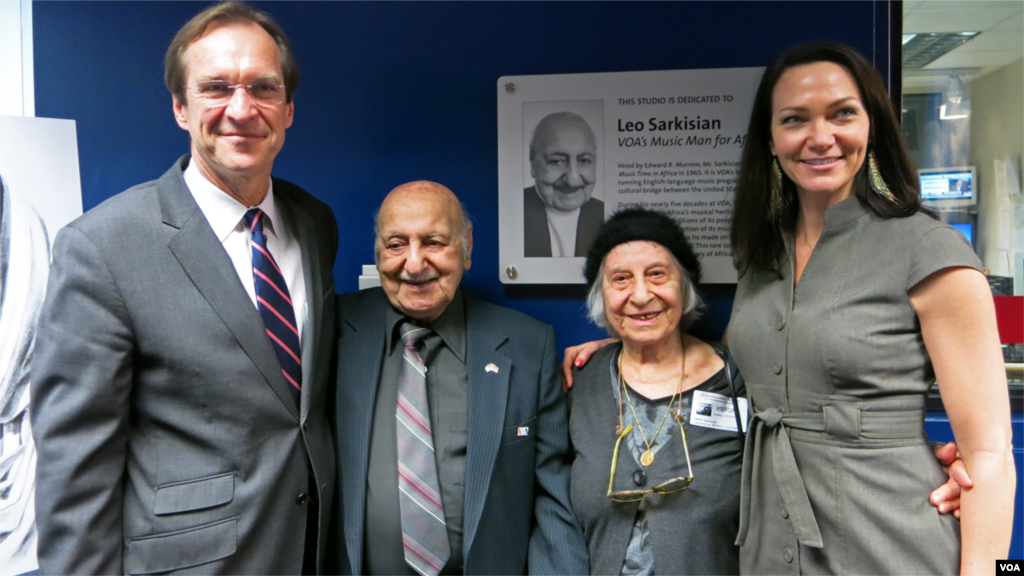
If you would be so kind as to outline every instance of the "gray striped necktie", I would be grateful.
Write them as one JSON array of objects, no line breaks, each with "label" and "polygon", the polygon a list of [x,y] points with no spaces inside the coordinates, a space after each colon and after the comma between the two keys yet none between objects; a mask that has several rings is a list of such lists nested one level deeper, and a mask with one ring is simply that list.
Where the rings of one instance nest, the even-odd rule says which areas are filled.
[{"label": "gray striped necktie", "polygon": [[439,573],[449,558],[450,551],[439,485],[426,390],[426,370],[423,358],[418,351],[425,348],[423,340],[432,336],[431,340],[441,340],[432,330],[418,326],[410,322],[404,322],[400,327],[404,346],[402,366],[399,375],[396,415],[397,444],[401,519],[405,560],[418,573],[432,576]]}]

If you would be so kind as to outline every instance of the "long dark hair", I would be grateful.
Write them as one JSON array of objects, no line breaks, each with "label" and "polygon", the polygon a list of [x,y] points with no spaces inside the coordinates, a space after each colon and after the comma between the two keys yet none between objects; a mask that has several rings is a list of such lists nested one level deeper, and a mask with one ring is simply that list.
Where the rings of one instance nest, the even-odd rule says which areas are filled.
[{"label": "long dark hair", "polygon": [[903,144],[896,113],[880,75],[868,60],[850,47],[830,42],[818,42],[797,46],[775,59],[766,69],[757,91],[751,116],[737,184],[731,231],[732,254],[735,266],[742,276],[751,265],[780,274],[785,248],[781,231],[793,232],[799,209],[794,183],[783,173],[783,208],[773,222],[769,217],[770,185],[772,157],[770,149],[773,92],[779,79],[785,71],[796,66],[820,62],[831,62],[844,67],[854,79],[870,121],[869,147],[873,150],[882,177],[897,200],[893,203],[877,195],[870,187],[866,160],[854,180],[853,191],[859,200],[882,218],[907,217],[921,210],[919,184]]}]

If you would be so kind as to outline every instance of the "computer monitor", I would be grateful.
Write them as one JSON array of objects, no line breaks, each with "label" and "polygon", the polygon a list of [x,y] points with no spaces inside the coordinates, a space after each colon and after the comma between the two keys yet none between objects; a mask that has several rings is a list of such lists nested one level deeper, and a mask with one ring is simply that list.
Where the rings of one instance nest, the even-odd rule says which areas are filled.
[{"label": "computer monitor", "polygon": [[951,226],[962,233],[971,244],[973,247],[974,243],[973,224],[969,223],[950,223],[950,227]]},{"label": "computer monitor", "polygon": [[971,166],[945,168],[923,169],[918,171],[922,200],[926,205],[941,210],[946,210],[974,205],[977,203],[976,176],[975,168]]}]

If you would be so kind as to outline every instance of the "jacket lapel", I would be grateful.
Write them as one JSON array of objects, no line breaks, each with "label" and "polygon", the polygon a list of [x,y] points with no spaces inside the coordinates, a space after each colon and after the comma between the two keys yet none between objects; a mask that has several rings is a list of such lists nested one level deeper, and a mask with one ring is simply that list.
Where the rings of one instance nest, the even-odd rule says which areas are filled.
[{"label": "jacket lapel", "polygon": [[[501,444],[509,386],[509,378],[513,368],[511,360],[497,350],[508,339],[502,330],[487,320],[478,301],[464,289],[466,304],[467,342],[467,357],[466,368],[469,384],[468,429],[467,457],[465,474],[464,531],[464,556],[468,557],[486,500],[496,457]],[[484,370],[489,363],[497,365],[498,371]]]},{"label": "jacket lapel", "polygon": [[261,317],[249,298],[237,276],[233,265],[186,186],[181,175],[189,159],[185,156],[157,181],[157,185],[162,215],[164,223],[178,230],[168,243],[169,248],[193,283],[234,336],[243,350],[258,369],[292,416],[298,419],[298,412],[281,370]]},{"label": "jacket lapel", "polygon": [[361,570],[368,460],[373,416],[385,339],[385,309],[388,301],[379,289],[375,294],[359,301],[361,305],[342,310],[343,322],[339,325],[337,399],[337,428],[339,436],[336,440],[340,455],[343,507],[345,511],[344,530],[348,556],[355,574]]}]

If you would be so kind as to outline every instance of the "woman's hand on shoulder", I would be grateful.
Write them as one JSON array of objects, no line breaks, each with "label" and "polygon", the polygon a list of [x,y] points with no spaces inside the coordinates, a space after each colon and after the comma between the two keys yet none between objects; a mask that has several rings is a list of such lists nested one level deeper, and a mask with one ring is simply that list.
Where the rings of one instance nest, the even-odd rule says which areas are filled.
[{"label": "woman's hand on shoulder", "polygon": [[573,381],[572,370],[572,366],[581,367],[588,361],[591,356],[606,345],[618,342],[618,339],[608,338],[601,340],[588,342],[576,346],[572,346],[565,349],[562,365],[563,375],[563,389],[567,390],[572,387]]}]

